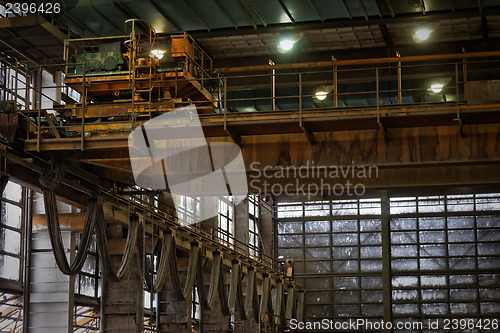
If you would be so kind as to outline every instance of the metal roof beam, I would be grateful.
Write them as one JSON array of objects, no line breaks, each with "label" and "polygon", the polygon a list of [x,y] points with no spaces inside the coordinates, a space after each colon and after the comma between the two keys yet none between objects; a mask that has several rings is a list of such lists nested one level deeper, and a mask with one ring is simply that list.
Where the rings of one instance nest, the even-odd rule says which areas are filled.
[{"label": "metal roof beam", "polygon": [[[403,14],[393,17],[375,18],[371,18],[367,21],[363,18],[348,19],[340,20],[338,19],[315,23],[307,22],[297,22],[294,24],[278,24],[268,25],[267,28],[261,27],[257,28],[253,22],[254,29],[246,28],[241,28],[237,30],[232,28],[215,29],[210,32],[202,31],[195,31],[189,32],[192,36],[199,39],[206,38],[224,37],[236,35],[251,35],[262,32],[271,33],[278,33],[284,31],[297,32],[309,30],[362,26],[398,23],[419,22],[423,21],[456,18],[479,17],[478,11],[461,10],[454,13],[450,12],[427,12],[425,16],[418,14]],[[500,15],[500,6],[488,8],[488,15]]]},{"label": "metal roof beam", "polygon": [[186,1],[187,0],[182,0],[184,4],[195,17],[205,28],[208,31],[212,30],[208,27],[208,26],[203,20],[196,12]]},{"label": "metal roof beam", "polygon": [[285,5],[282,0],[278,0],[279,3],[282,8],[290,20],[294,25],[295,21],[295,20],[288,9]]},{"label": "metal roof beam", "polygon": [[149,0],[149,2],[167,21],[173,25],[175,29],[180,30],[182,30],[178,24],[168,15],[166,14],[164,10],[157,5],[154,1],[155,0]]},{"label": "metal roof beam", "polygon": [[369,16],[367,11],[362,1],[363,0],[358,0],[358,3],[362,11],[364,16],[367,21],[369,20]]},{"label": "metal roof beam", "polygon": [[213,0],[214,2],[221,11],[226,17],[233,25],[237,30],[239,28],[236,22],[229,14],[226,9],[222,6],[218,0]]},{"label": "metal roof beam", "polygon": [[315,10],[318,16],[323,23],[325,20],[319,9],[319,8],[316,3],[315,0],[310,0],[311,4]]},{"label": "metal roof beam", "polygon": [[257,29],[257,26],[248,12],[243,5],[240,0],[234,0],[237,5],[242,13],[243,13],[251,25],[252,25],[253,29]]}]

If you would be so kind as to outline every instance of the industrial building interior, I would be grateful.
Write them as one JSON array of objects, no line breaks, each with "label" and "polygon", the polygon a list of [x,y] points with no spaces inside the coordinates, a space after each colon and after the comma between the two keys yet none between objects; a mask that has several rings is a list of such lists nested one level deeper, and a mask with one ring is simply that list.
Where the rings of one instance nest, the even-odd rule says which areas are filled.
[{"label": "industrial building interior", "polygon": [[0,3],[0,306],[0,332],[377,332],[500,332],[500,0],[84,0],[44,1]]}]

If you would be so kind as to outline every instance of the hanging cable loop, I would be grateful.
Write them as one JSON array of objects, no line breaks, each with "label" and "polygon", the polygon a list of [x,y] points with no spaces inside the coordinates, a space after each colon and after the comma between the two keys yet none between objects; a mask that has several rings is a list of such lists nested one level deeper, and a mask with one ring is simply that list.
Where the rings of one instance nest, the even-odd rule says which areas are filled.
[{"label": "hanging cable loop", "polygon": [[57,207],[57,201],[55,191],[60,185],[61,173],[59,168],[41,177],[40,180],[44,201],[45,212],[50,240],[56,263],[61,271],[67,275],[74,275],[80,272],[86,260],[92,237],[98,213],[98,200],[94,195],[88,202],[85,218],[82,236],[76,256],[71,264],[68,261],[62,238],[59,220],[59,215]]},{"label": "hanging cable loop", "polygon": [[197,290],[201,306],[205,309],[211,310],[215,305],[217,299],[219,283],[220,273],[221,275],[222,256],[219,251],[212,252],[212,266],[211,273],[209,290],[208,291],[208,296],[205,289],[204,272],[203,266],[201,260],[199,260],[196,283]]},{"label": "hanging cable loop", "polygon": [[122,279],[128,271],[132,262],[132,258],[136,248],[139,231],[139,223],[134,215],[130,217],[127,239],[124,253],[119,267],[117,272],[114,271],[109,251],[106,233],[106,224],[102,207],[102,203],[99,200],[98,219],[95,226],[98,252],[102,261],[105,273],[107,277],[115,281]]},{"label": "hanging cable loop", "polygon": [[170,273],[175,294],[178,300],[186,300],[191,294],[194,286],[200,253],[200,248],[197,242],[191,242],[191,250],[189,256],[189,264],[187,273],[186,282],[183,289],[182,288],[179,277],[176,251],[173,250],[171,256],[169,263],[170,265]]}]

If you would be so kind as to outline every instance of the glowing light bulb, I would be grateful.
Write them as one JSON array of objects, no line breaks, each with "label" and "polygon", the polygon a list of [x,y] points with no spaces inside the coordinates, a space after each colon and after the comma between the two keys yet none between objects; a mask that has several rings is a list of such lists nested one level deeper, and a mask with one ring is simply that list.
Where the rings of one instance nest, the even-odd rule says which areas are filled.
[{"label": "glowing light bulb", "polygon": [[420,29],[415,32],[415,36],[418,40],[423,41],[429,38],[430,34],[431,34],[431,30],[430,30],[426,28],[422,28],[424,29]]},{"label": "glowing light bulb", "polygon": [[317,91],[315,95],[317,99],[321,101],[325,100],[328,94],[326,91]]},{"label": "glowing light bulb", "polygon": [[279,46],[282,50],[287,51],[291,50],[295,43],[293,40],[289,39],[284,39],[280,41]]},{"label": "glowing light bulb", "polygon": [[156,50],[152,50],[151,53],[153,56],[159,58],[157,59],[162,59],[163,56],[165,52],[164,50],[154,49]]},{"label": "glowing light bulb", "polygon": [[437,84],[433,84],[431,85],[431,89],[434,93],[438,93],[441,92],[443,87],[444,87],[444,85],[439,83],[435,83]]}]

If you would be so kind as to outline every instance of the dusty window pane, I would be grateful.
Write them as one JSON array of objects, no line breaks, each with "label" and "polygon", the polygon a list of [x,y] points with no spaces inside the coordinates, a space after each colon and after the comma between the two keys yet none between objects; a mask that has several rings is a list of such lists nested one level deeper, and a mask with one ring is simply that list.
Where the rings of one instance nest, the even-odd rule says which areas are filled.
[{"label": "dusty window pane", "polygon": [[381,229],[381,220],[360,220],[360,231],[380,231]]},{"label": "dusty window pane", "polygon": [[359,271],[359,263],[358,261],[350,260],[341,261],[337,260],[333,260],[333,270],[339,272],[355,272]]},{"label": "dusty window pane", "polygon": [[433,244],[431,245],[421,245],[420,248],[420,255],[423,257],[446,256],[446,248],[445,244]]},{"label": "dusty window pane", "polygon": [[498,216],[478,216],[476,219],[478,228],[489,228],[500,227],[500,215]]},{"label": "dusty window pane", "polygon": [[391,265],[393,270],[396,271],[405,271],[416,270],[418,264],[417,260],[413,259],[396,259],[391,261]]},{"label": "dusty window pane", "polygon": [[434,258],[430,259],[420,259],[420,269],[425,270],[439,270],[446,269],[446,260],[443,258]]},{"label": "dusty window pane", "polygon": [[331,262],[329,261],[310,261],[312,262],[308,262],[305,266],[305,272],[308,273],[320,273],[331,272]]},{"label": "dusty window pane", "polygon": [[424,287],[431,287],[446,286],[446,277],[444,276],[422,276],[421,279],[421,286]]},{"label": "dusty window pane", "polygon": [[6,225],[17,229],[21,228],[21,208],[17,206],[5,202],[1,202],[1,223]]},{"label": "dusty window pane", "polygon": [[330,249],[328,248],[307,248],[309,249],[305,249],[305,259],[315,259],[326,258],[330,258]]},{"label": "dusty window pane", "polygon": [[441,301],[447,301],[448,299],[448,291],[443,289],[428,289],[420,291],[422,301],[436,301],[434,302]]},{"label": "dusty window pane", "polygon": [[467,242],[474,241],[474,230],[449,230],[448,233],[448,241],[451,242]]},{"label": "dusty window pane", "polygon": [[326,246],[330,245],[330,235],[306,235],[305,238],[305,242],[306,246]]},{"label": "dusty window pane", "polygon": [[372,272],[377,271],[381,271],[382,269],[382,261],[380,260],[362,260],[361,263],[361,271]]},{"label": "dusty window pane", "polygon": [[333,258],[338,259],[357,258],[359,257],[358,248],[356,247],[334,247],[333,250]]},{"label": "dusty window pane", "polygon": [[403,315],[417,314],[418,312],[418,305],[414,304],[393,304],[392,309],[393,307],[393,313],[396,314],[405,314]]},{"label": "dusty window pane", "polygon": [[472,216],[457,216],[455,217],[448,217],[447,219],[447,223],[448,229],[469,229],[474,228],[474,217]]},{"label": "dusty window pane", "polygon": [[399,245],[395,246],[391,246],[391,255],[393,258],[404,257],[417,257],[418,255],[418,249],[417,245]]},{"label": "dusty window pane", "polygon": [[334,294],[334,299],[336,303],[354,303],[358,302],[360,296],[358,291],[335,291]]},{"label": "dusty window pane", "polygon": [[448,314],[448,304],[446,303],[424,303],[426,304],[422,304],[422,313],[428,315],[443,315]]},{"label": "dusty window pane", "polygon": [[7,252],[18,255],[20,254],[21,239],[21,235],[18,232],[7,229],[0,228],[0,240],[3,240],[0,244],[0,249]]},{"label": "dusty window pane", "polygon": [[14,280],[19,280],[20,263],[19,259],[9,256],[0,254],[0,277],[7,279]]},{"label": "dusty window pane", "polygon": [[334,280],[333,278],[335,288],[340,289],[353,288],[357,288],[359,285],[359,278],[355,277],[334,277]]},{"label": "dusty window pane", "polygon": [[382,248],[379,246],[367,246],[365,247],[361,247],[361,258],[381,258],[382,256]]},{"label": "dusty window pane", "polygon": [[418,278],[414,276],[398,276],[392,278],[392,286],[395,287],[416,287],[418,284]]},{"label": "dusty window pane", "polygon": [[282,236],[278,236],[278,246],[283,247],[301,247],[303,246],[302,235],[284,235]]},{"label": "dusty window pane", "polygon": [[467,244],[449,244],[448,247],[448,251],[450,256],[466,256],[474,255],[475,253],[475,244],[469,243],[465,243]]},{"label": "dusty window pane", "polygon": [[417,290],[393,290],[392,293],[392,299],[395,301],[413,301],[418,299],[418,294]]},{"label": "dusty window pane", "polygon": [[419,218],[418,224],[420,229],[428,230],[437,229],[444,229],[445,227],[445,218],[439,218],[434,217],[430,218]]},{"label": "dusty window pane", "polygon": [[15,202],[19,202],[21,201],[22,193],[22,187],[19,185],[10,181],[9,181],[6,186],[3,193],[2,192],[2,197],[10,200]]},{"label": "dusty window pane", "polygon": [[361,280],[361,288],[365,289],[380,288],[381,288],[382,284],[382,278],[380,277],[362,277]]},{"label": "dusty window pane", "polygon": [[360,236],[360,244],[363,245],[376,245],[381,244],[381,234],[379,233],[362,233]]},{"label": "dusty window pane", "polygon": [[332,244],[333,246],[338,245],[357,245],[358,243],[358,235],[353,233],[347,233],[343,234],[333,234],[332,237]]},{"label": "dusty window pane", "polygon": [[417,220],[416,218],[392,218],[391,221],[390,226],[391,224],[391,230],[416,230]]},{"label": "dusty window pane", "polygon": [[477,308],[477,304],[471,303],[452,303],[451,302],[450,307],[451,314],[476,314],[478,309]]},{"label": "dusty window pane", "polygon": [[475,275],[451,275],[450,274],[449,279],[450,286],[461,287],[470,287],[475,286],[476,282],[476,278]]},{"label": "dusty window pane", "polygon": [[423,243],[440,243],[445,242],[445,232],[443,231],[421,231],[420,233],[419,231],[420,242]]},{"label": "dusty window pane", "polygon": [[475,269],[476,267],[476,258],[474,257],[464,257],[462,258],[451,258],[449,261],[449,265],[450,269],[462,270],[467,269]]},{"label": "dusty window pane", "polygon": [[306,221],[308,222],[304,222],[305,232],[308,233],[325,233],[330,232],[330,222],[328,221]]},{"label": "dusty window pane", "polygon": [[281,222],[279,223],[278,224],[278,233],[282,234],[295,233],[302,233],[303,229],[302,226],[302,222]]},{"label": "dusty window pane", "polygon": [[417,236],[416,232],[395,232],[391,233],[391,242],[394,244],[415,243],[416,243]]},{"label": "dusty window pane", "polygon": [[334,232],[348,232],[357,231],[358,229],[358,221],[354,220],[337,220],[332,222],[332,227]]}]

